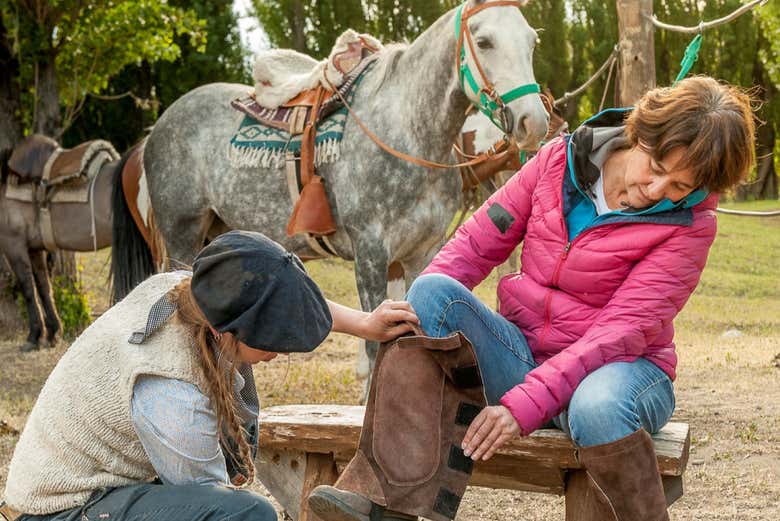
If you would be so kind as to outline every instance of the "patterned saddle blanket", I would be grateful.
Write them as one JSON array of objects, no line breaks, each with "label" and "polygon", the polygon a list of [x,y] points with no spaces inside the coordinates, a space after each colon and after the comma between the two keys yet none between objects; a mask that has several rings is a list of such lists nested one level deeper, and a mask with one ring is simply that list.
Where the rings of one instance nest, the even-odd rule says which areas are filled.
[{"label": "patterned saddle blanket", "polygon": [[[229,160],[234,167],[261,167],[282,166],[287,152],[300,153],[302,142],[302,124],[309,118],[309,113],[313,108],[306,98],[305,93],[275,108],[264,107],[257,101],[257,97],[253,92],[231,102],[232,107],[244,114],[238,129],[230,141]],[[348,112],[339,98],[331,93],[322,103],[317,114],[314,158],[316,166],[337,160]],[[337,91],[350,103],[357,87],[375,62],[377,55],[369,52],[345,77]]]}]

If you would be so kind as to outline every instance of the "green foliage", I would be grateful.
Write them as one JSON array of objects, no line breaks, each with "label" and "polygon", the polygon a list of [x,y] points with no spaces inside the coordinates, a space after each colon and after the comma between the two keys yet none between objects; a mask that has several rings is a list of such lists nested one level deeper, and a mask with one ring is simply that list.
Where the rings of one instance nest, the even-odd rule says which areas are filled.
[{"label": "green foliage", "polygon": [[207,21],[203,30],[208,36],[204,51],[192,44],[187,34],[175,36],[174,41],[180,50],[180,55],[173,61],[130,63],[111,79],[104,95],[118,95],[130,91],[140,98],[151,100],[150,104],[142,104],[130,97],[111,99],[87,98],[80,117],[64,136],[65,145],[71,146],[89,139],[100,138],[110,140],[119,151],[127,149],[144,135],[144,130],[154,124],[160,113],[183,94],[205,83],[222,82],[251,83],[248,52],[241,43],[236,17],[231,8],[232,0],[202,0],[198,1],[172,0],[171,5],[187,6],[197,18]]},{"label": "green foliage", "polygon": [[[771,335],[780,330],[780,287],[777,283],[777,266],[780,261],[780,221],[776,218],[748,217],[718,214],[718,233],[709,255],[707,265],[697,290],[675,323],[680,329],[717,334],[735,327],[747,334]],[[724,203],[729,208],[744,210],[765,211],[778,208],[775,200],[747,203]]]},{"label": "green foliage", "polygon": [[777,2],[769,2],[760,9],[756,16],[757,21],[760,25],[768,45],[767,47],[760,49],[759,54],[773,83],[775,90],[780,90],[780,60],[777,59],[780,54],[780,4]]},{"label": "green foliage", "polygon": [[[91,322],[91,310],[86,293],[80,281],[71,281],[67,276],[58,276],[51,279],[54,302],[62,324],[62,334],[68,338],[76,338]],[[29,321],[24,295],[16,284],[13,288],[9,285],[9,290],[14,292],[17,306],[22,317],[25,322]]]},{"label": "green foliage", "polygon": [[569,29],[565,22],[566,9],[564,0],[539,0],[530,3],[523,9],[523,13],[530,25],[536,29],[539,35],[539,42],[536,48],[534,58],[534,71],[537,78],[554,93],[559,96],[568,89],[572,74],[569,57],[570,51],[568,40]]},{"label": "green foliage", "polygon": [[204,31],[205,21],[197,18],[191,10],[173,6],[165,0],[139,0],[127,1],[105,0],[86,2],[79,0],[3,0],[0,5],[21,66],[19,81],[23,89],[24,122],[29,130],[37,99],[36,85],[40,82],[39,71],[43,65],[54,61],[56,69],[55,87],[59,93],[60,102],[65,111],[65,127],[69,125],[78,113],[87,95],[102,92],[108,85],[109,80],[128,64],[161,60],[172,61],[180,55],[180,48],[175,37],[186,35],[191,45],[197,49],[204,49],[207,42]]},{"label": "green foliage", "polygon": [[274,47],[292,48],[318,58],[326,56],[335,40],[344,30],[351,28],[359,32],[371,34],[384,43],[414,39],[432,24],[442,14],[460,3],[453,0],[309,0],[253,0],[258,19]]},{"label": "green foliage", "polygon": [[205,21],[196,17],[195,13],[157,0],[137,0],[130,2],[99,2],[87,4],[92,8],[82,8],[77,14],[73,11],[64,13],[63,19],[70,21],[71,16],[76,15],[68,27],[61,29],[65,34],[58,54],[57,67],[61,85],[60,90],[62,99],[66,105],[74,105],[88,93],[99,93],[108,86],[108,81],[126,65],[143,61],[175,61],[182,52],[175,36],[187,35],[190,45],[202,53],[206,48]]},{"label": "green foliage", "polygon": [[91,322],[91,311],[86,294],[80,281],[72,282],[66,277],[60,276],[53,279],[53,292],[55,304],[61,320],[63,328],[63,334],[69,338],[73,338],[79,335]]}]

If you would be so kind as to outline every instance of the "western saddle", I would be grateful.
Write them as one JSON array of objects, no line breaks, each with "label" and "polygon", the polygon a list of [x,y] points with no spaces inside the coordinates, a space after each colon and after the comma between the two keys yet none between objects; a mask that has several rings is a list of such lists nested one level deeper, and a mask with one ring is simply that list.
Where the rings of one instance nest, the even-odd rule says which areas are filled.
[{"label": "western saddle", "polygon": [[[356,80],[365,71],[381,48],[381,44],[369,36],[347,31],[338,40],[328,59],[321,62],[315,62],[312,70],[300,75],[310,77],[298,82],[303,85],[315,83],[315,87],[302,89],[277,107],[263,107],[263,101],[272,98],[264,94],[263,89],[272,89],[276,86],[269,79],[258,77],[257,71],[264,68],[261,63],[255,65],[256,90],[248,104],[242,98],[233,102],[233,107],[252,117],[262,124],[285,131],[292,137],[301,135],[300,154],[287,151],[285,159],[289,187],[294,206],[287,228],[287,235],[292,236],[299,233],[307,234],[309,244],[319,255],[326,256],[337,254],[326,237],[337,231],[322,177],[315,172],[315,139],[318,125],[343,106],[341,100],[329,86],[335,86],[343,97],[353,88]],[[279,59],[271,52],[264,58],[272,62]],[[300,66],[303,60],[297,60],[295,65]]]},{"label": "western saddle", "polygon": [[[15,147],[7,163],[10,174],[6,198],[35,204],[38,208],[41,233],[45,248],[53,252],[57,247],[51,223],[50,203],[91,203],[93,227],[94,230],[94,203],[90,193],[101,167],[105,164],[119,159],[119,155],[111,144],[102,140],[87,141],[71,149],[63,149],[52,139],[35,133],[24,139],[20,144]],[[64,188],[68,188],[67,192],[59,192]]]}]

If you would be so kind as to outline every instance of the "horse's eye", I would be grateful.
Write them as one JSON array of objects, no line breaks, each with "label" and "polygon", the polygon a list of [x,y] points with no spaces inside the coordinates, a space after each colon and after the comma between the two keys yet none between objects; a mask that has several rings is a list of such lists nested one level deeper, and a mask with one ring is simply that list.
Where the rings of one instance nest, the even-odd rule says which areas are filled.
[{"label": "horse's eye", "polygon": [[493,45],[492,41],[487,38],[478,38],[476,42],[478,47],[483,50],[492,49]]}]

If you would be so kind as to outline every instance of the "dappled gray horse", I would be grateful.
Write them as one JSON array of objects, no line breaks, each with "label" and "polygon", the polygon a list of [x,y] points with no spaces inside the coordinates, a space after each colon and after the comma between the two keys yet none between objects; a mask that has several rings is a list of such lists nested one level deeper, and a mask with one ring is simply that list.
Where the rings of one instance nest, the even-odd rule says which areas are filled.
[{"label": "dappled gray horse", "polygon": [[[285,230],[292,208],[283,166],[264,168],[233,168],[228,157],[228,145],[240,118],[229,102],[248,93],[247,85],[213,84],[196,89],[180,98],[162,115],[144,145],[145,176],[157,224],[171,261],[188,265],[206,240],[228,229],[258,230],[306,259],[319,257],[302,235],[288,237]],[[456,170],[421,168],[384,152],[365,135],[351,117],[346,122],[339,160],[317,167],[324,179],[337,229],[329,238],[339,257],[353,261],[362,309],[371,311],[387,297],[388,267],[393,263],[402,265],[407,285],[412,282],[443,244],[445,233],[459,204],[462,183]],[[456,10],[445,14],[411,44],[384,47],[372,69],[365,75],[350,104],[361,120],[388,145],[407,154],[439,162],[450,161],[452,145],[464,122],[467,105],[480,101],[479,93],[467,85],[462,88],[456,69],[458,40]],[[533,83],[532,52],[538,36],[522,16],[518,2],[482,2],[471,0],[464,8],[479,10],[467,19],[477,60],[499,95]],[[520,145],[534,149],[547,130],[547,115],[538,95],[533,94],[510,101],[500,116]],[[483,87],[470,47],[465,43],[464,59],[479,87]],[[366,346],[372,360],[378,346],[370,343]]]}]

